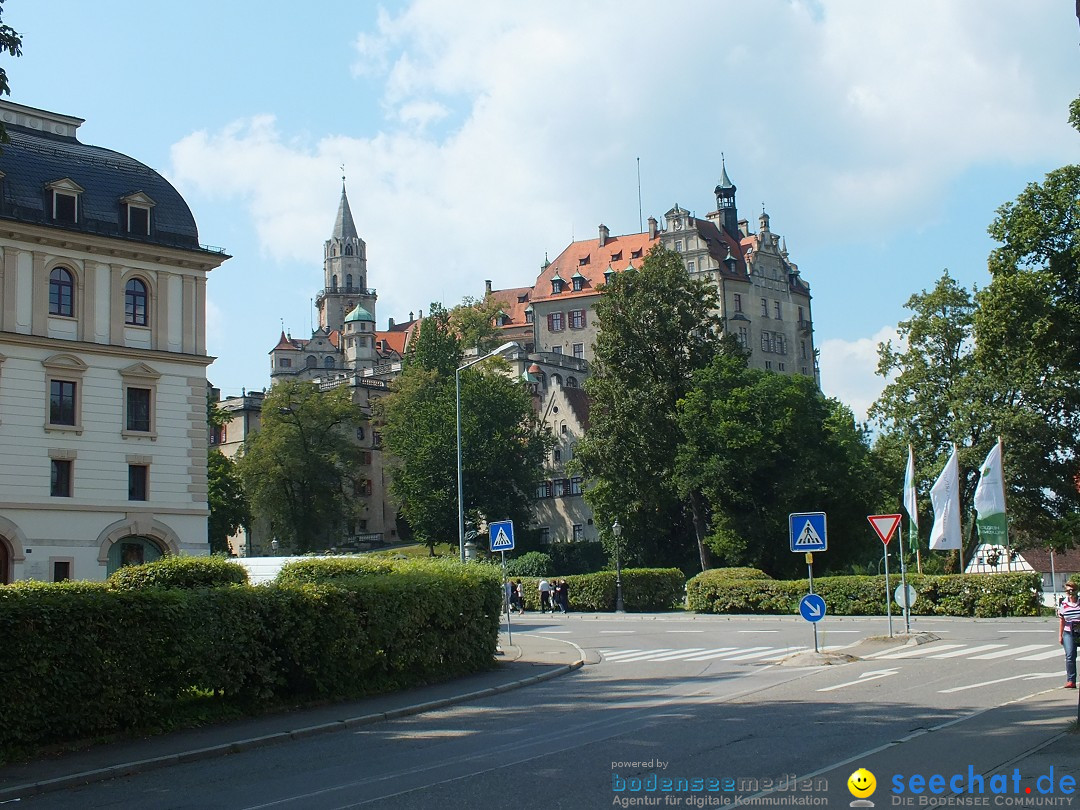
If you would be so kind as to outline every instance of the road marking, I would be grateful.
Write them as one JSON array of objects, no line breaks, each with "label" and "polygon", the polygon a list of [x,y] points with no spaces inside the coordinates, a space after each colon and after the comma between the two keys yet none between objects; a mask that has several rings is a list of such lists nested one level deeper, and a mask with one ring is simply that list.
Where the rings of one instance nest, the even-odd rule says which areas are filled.
[{"label": "road marking", "polygon": [[816,690],[819,692],[828,692],[854,685],[860,684],[897,674],[900,671],[896,669],[888,669],[877,671],[869,671],[861,674],[857,680],[834,685]]},{"label": "road marking", "polygon": [[605,656],[609,661],[625,662],[651,659],[650,658],[655,655],[670,652],[674,652],[674,650],[669,648],[663,648],[654,650],[642,651],[627,654],[616,653],[611,656]]},{"label": "road marking", "polygon": [[1059,646],[1047,652],[1039,653],[1023,657],[1016,659],[1019,661],[1036,661],[1050,659],[1062,655],[1062,650]]},{"label": "road marking", "polygon": [[966,645],[952,644],[932,646],[928,645],[920,645],[914,649],[910,649],[897,652],[891,652],[887,654],[876,654],[864,657],[868,658],[876,658],[880,660],[908,658],[927,655],[950,649],[961,647]]},{"label": "road marking", "polygon": [[1010,648],[1005,650],[974,656],[969,660],[989,660],[1001,658],[1027,652],[1033,652],[1037,650],[1046,650],[1051,645],[1043,644],[1035,644],[1014,648]]},{"label": "road marking", "polygon": [[756,647],[752,648],[719,648],[711,652],[686,658],[685,661],[704,661],[727,657],[733,655],[750,652],[756,650],[769,649],[771,648]]},{"label": "road marking", "polygon": [[680,633],[684,634],[689,633],[704,633],[704,630],[667,630],[666,633],[676,633],[676,634]]},{"label": "road marking", "polygon": [[709,648],[690,648],[676,652],[662,654],[649,660],[656,661],[662,661],[675,660],[682,657],[693,655],[705,652]]},{"label": "road marking", "polygon": [[751,653],[728,658],[727,661],[737,661],[750,660],[776,654],[783,652],[783,648],[768,648],[763,652]]},{"label": "road marking", "polygon": [[1012,676],[979,683],[956,687],[944,690],[938,690],[942,694],[949,694],[971,689],[979,688],[1005,682],[1012,680],[1031,680],[1060,677],[1060,673],[1034,673],[1023,675]]},{"label": "road marking", "polygon": [[988,644],[970,648],[963,648],[949,652],[928,656],[937,659],[942,659],[958,657],[974,653],[997,649],[1006,646],[1001,644]]}]

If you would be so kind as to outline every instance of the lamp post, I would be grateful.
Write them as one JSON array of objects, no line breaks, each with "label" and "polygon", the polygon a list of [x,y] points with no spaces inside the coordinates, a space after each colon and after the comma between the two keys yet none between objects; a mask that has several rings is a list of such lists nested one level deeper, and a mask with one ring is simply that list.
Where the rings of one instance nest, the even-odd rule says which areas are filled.
[{"label": "lamp post", "polygon": [[623,600],[621,582],[621,536],[623,528],[616,519],[611,528],[615,540],[616,560],[616,593],[615,612],[620,613],[624,612]]},{"label": "lamp post", "polygon": [[457,368],[455,374],[456,410],[457,480],[459,539],[459,548],[460,560],[463,564],[466,560],[465,547],[465,528],[463,494],[462,450],[460,373],[470,367],[490,358],[504,353],[510,350],[520,348],[516,342],[511,341],[503,344],[494,350]]}]

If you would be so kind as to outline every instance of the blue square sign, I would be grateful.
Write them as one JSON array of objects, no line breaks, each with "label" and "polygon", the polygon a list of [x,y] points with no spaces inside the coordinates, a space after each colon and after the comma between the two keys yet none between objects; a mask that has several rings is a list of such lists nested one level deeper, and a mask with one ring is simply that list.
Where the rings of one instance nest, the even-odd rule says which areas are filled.
[{"label": "blue square sign", "polygon": [[513,526],[513,522],[509,520],[505,521],[494,522],[489,524],[489,531],[490,549],[492,552],[513,550],[515,546]]},{"label": "blue square sign", "polygon": [[792,552],[810,552],[827,550],[826,513],[822,512],[813,512],[811,513],[793,513],[789,515],[790,547]]}]

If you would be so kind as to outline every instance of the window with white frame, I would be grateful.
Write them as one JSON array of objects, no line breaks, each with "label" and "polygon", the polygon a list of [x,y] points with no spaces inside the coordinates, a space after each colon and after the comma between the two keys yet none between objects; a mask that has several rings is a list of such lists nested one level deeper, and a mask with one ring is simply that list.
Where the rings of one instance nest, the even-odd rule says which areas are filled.
[{"label": "window with white frame", "polygon": [[64,267],[56,267],[50,272],[49,287],[49,314],[67,317],[72,317],[74,313],[74,280],[72,272]]},{"label": "window with white frame", "polygon": [[564,327],[564,318],[563,313],[559,312],[548,314],[548,331],[555,332],[563,331]]},{"label": "window with white frame", "polygon": [[583,359],[584,353],[584,343],[572,343],[572,353],[574,357],[579,359]]},{"label": "window with white frame", "polygon": [[584,309],[580,309],[578,310],[571,310],[569,313],[569,325],[571,329],[583,329],[586,325],[586,314]]},{"label": "window with white frame", "polygon": [[146,283],[142,279],[134,278],[129,280],[125,286],[125,324],[139,326],[148,326],[148,292]]},{"label": "window with white frame", "polygon": [[583,540],[583,526],[580,524],[572,524],[572,541],[579,542]]}]

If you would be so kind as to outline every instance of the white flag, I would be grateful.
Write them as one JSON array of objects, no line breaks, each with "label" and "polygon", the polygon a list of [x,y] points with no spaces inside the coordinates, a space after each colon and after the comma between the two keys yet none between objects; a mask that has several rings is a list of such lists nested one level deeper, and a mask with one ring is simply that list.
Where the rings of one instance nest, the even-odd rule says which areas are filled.
[{"label": "white flag", "polygon": [[980,478],[974,496],[974,504],[978,516],[981,520],[991,515],[1005,513],[1006,509],[1004,494],[1001,445],[998,441],[989,453],[980,471]]},{"label": "white flag", "polygon": [[903,499],[905,508],[909,516],[911,522],[917,529],[918,525],[918,518],[916,497],[913,449],[909,443],[909,455],[905,477]]},{"label": "white flag", "polygon": [[960,549],[962,545],[961,510],[959,492],[959,474],[956,448],[953,444],[953,449],[949,459],[931,490],[931,500],[935,517],[929,540],[930,550],[941,550]]}]

